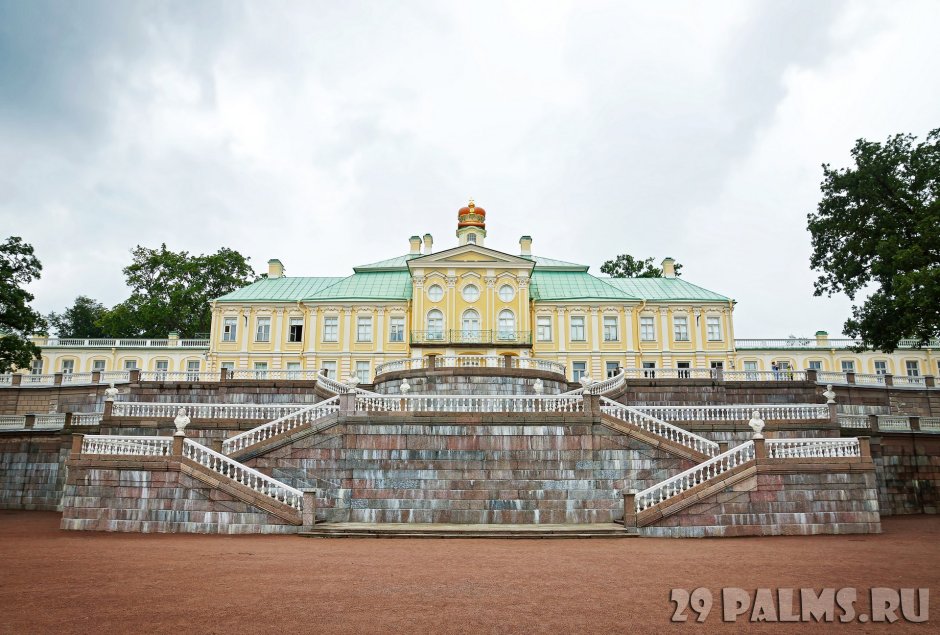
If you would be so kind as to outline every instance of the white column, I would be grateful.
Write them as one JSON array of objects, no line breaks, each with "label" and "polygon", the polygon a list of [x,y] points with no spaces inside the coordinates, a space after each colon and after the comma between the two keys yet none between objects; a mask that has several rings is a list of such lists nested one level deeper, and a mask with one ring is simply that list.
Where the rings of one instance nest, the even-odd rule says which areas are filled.
[{"label": "white column", "polygon": [[304,351],[315,351],[317,347],[317,331],[316,331],[318,316],[318,311],[317,307],[308,307],[307,314],[305,322],[309,323],[309,327],[305,329],[305,336]]}]

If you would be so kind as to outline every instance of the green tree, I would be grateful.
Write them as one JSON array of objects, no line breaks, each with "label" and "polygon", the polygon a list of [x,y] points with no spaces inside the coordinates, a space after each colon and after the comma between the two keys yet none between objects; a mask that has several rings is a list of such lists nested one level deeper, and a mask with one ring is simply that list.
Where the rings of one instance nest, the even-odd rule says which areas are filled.
[{"label": "green tree", "polygon": [[[626,254],[620,254],[615,259],[606,261],[601,267],[601,272],[616,278],[658,278],[663,277],[663,269],[654,265],[655,258],[651,257],[644,259],[635,259],[632,255]],[[680,276],[681,263],[674,263],[676,277]]]},{"label": "green tree", "polygon": [[808,228],[812,236],[811,268],[822,273],[815,283],[815,295],[845,293],[853,302],[858,294],[871,293],[864,302],[852,308],[852,317],[845,320],[844,333],[862,339],[865,346],[892,352],[903,338],[914,338],[922,345],[940,335],[940,167],[940,132],[939,128],[930,132],[924,142],[918,143],[913,135],[901,134],[889,137],[884,144],[859,139],[852,150],[853,167],[832,169],[829,164],[823,164],[822,197],[816,212],[808,215]]},{"label": "green tree", "polygon": [[99,323],[109,311],[104,305],[89,297],[80,294],[71,307],[67,308],[60,314],[53,312],[49,313],[45,318],[47,322],[56,332],[59,337],[84,338],[99,338],[108,336]]},{"label": "green tree", "polygon": [[221,248],[215,254],[193,256],[186,252],[172,252],[163,243],[158,250],[137,246],[132,252],[134,262],[123,270],[128,285],[132,291],[131,296],[103,316],[98,323],[110,337],[166,337],[169,332],[176,331],[183,338],[210,331],[210,300],[249,284],[257,279],[246,257],[231,249]]},{"label": "green tree", "polygon": [[33,247],[19,237],[13,236],[0,245],[0,373],[7,373],[17,369],[28,367],[32,361],[40,357],[40,350],[25,337],[46,327],[41,316],[28,305],[35,297],[22,287],[33,280],[40,278],[42,266],[34,254]]}]

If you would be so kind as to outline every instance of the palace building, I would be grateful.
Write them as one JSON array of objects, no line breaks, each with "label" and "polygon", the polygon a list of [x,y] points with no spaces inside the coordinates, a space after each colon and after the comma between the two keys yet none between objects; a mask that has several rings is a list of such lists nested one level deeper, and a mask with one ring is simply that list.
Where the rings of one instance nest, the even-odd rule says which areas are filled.
[{"label": "palace building", "polygon": [[614,278],[591,275],[589,266],[532,254],[533,238],[521,236],[517,255],[486,248],[486,212],[471,201],[457,212],[456,245],[436,252],[431,234],[410,237],[408,253],[357,267],[346,277],[285,277],[282,262],[271,259],[266,278],[214,300],[210,339],[100,339],[96,340],[36,338],[44,353],[31,369],[33,374],[70,373],[135,369],[158,373],[214,372],[224,368],[258,375],[326,369],[331,377],[345,378],[354,375],[364,384],[390,364],[405,365],[432,355],[442,360],[504,360],[508,364],[552,363],[564,366],[568,379],[612,377],[618,368],[673,371],[746,372],[811,368],[829,372],[913,376],[940,374],[940,352],[937,341],[925,349],[906,341],[896,353],[855,352],[856,341],[831,339],[821,330],[814,338],[735,339],[733,319],[735,300],[676,276],[673,258],[662,260],[663,278]]}]

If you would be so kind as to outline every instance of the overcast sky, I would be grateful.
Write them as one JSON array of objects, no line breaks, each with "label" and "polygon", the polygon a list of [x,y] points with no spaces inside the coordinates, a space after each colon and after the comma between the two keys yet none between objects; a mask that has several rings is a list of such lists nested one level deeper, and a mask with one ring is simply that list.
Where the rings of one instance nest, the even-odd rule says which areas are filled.
[{"label": "overcast sky", "polygon": [[589,264],[595,274],[603,261],[620,253],[679,259],[685,279],[737,299],[735,321],[737,337],[778,337],[840,331],[851,304],[846,298],[813,298],[806,216],[818,203],[822,161],[846,166],[855,138],[881,140],[898,131],[922,136],[940,124],[940,2],[921,2],[459,3],[453,2],[53,2],[0,0],[0,238],[17,234],[34,245],[45,271],[33,288],[39,311],[60,310],[82,293],[111,305],[127,297],[121,272],[135,244],[208,254],[225,245],[248,255],[260,273],[269,258],[281,258],[289,275],[348,275],[354,265],[407,253],[409,235],[431,232],[438,250],[455,245],[456,213],[471,194],[487,211],[487,246],[517,254],[519,235],[531,234],[535,254]]}]

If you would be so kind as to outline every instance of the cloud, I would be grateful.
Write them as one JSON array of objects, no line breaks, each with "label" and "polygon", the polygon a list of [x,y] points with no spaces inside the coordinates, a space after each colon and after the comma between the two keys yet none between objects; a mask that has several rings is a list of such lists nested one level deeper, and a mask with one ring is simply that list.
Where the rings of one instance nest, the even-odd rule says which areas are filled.
[{"label": "cloud", "polygon": [[19,234],[36,246],[46,274],[34,289],[40,311],[59,310],[81,292],[112,305],[126,296],[120,271],[135,244],[207,253],[225,245],[249,255],[260,270],[267,258],[280,257],[291,275],[344,275],[355,265],[405,253],[408,235],[432,232],[439,247],[453,245],[456,211],[471,194],[488,212],[488,245],[513,252],[520,234],[532,234],[536,253],[598,266],[618,253],[677,257],[690,281],[737,298],[736,325],[739,335],[767,337],[840,330],[848,302],[812,298],[805,215],[816,206],[821,162],[844,163],[855,137],[879,139],[901,130],[922,134],[936,125],[940,88],[923,80],[923,60],[937,59],[940,49],[930,30],[940,11],[934,3],[745,3],[648,5],[639,3],[354,3],[0,2],[0,136],[0,222],[7,233]]}]

